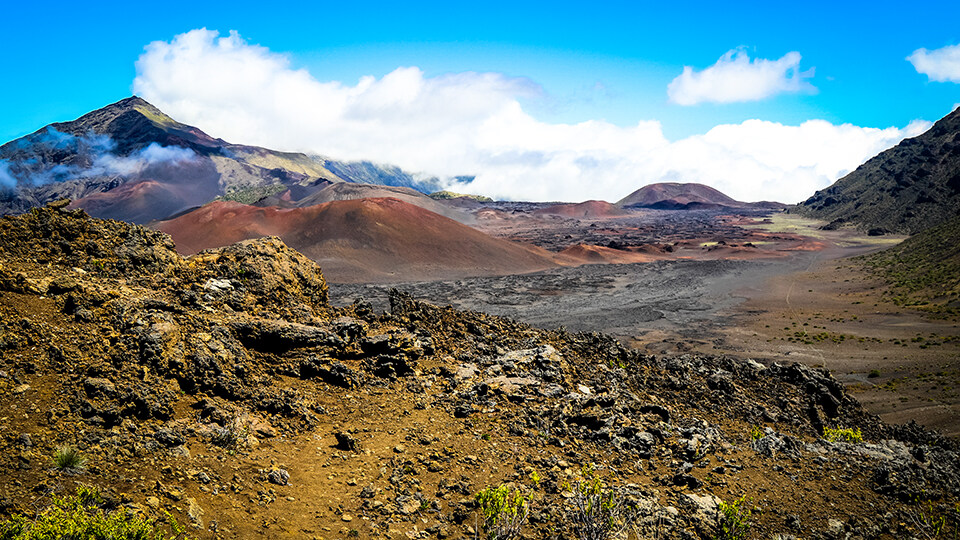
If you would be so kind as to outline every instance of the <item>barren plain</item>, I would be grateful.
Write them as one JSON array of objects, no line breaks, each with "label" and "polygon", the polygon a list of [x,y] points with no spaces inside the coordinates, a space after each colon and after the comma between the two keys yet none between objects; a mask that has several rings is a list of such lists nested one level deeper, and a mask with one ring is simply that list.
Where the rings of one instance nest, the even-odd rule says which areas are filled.
[{"label": "barren plain", "polygon": [[331,284],[332,297],[344,305],[362,296],[380,310],[387,307],[387,292],[394,287],[425,301],[509,317],[543,328],[608,333],[636,348],[660,354],[728,353],[768,362],[798,362],[831,370],[873,412],[892,424],[913,420],[954,437],[960,434],[960,322],[936,318],[880,300],[883,284],[852,258],[897,244],[903,236],[867,236],[852,229],[820,230],[822,223],[788,214],[754,211],[739,216],[717,211],[641,211],[627,218],[572,219],[555,216],[534,218],[532,205],[516,202],[502,209],[479,211],[481,230],[493,235],[530,243],[561,253],[572,246],[610,244],[629,255],[632,246],[658,244],[673,248],[652,261],[627,264],[588,264],[528,274],[386,285]]}]

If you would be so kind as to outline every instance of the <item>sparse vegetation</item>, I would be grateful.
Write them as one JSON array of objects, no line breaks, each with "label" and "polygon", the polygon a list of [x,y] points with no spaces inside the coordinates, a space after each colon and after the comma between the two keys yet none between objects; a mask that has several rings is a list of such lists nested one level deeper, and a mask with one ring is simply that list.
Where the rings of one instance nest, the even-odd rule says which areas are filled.
[{"label": "sparse vegetation", "polygon": [[835,428],[831,428],[828,426],[824,426],[823,438],[831,442],[838,442],[857,443],[864,442],[860,428],[843,428],[839,427]]},{"label": "sparse vegetation", "polygon": [[68,473],[76,474],[85,470],[88,462],[88,458],[80,453],[78,449],[70,445],[63,445],[56,448],[52,457],[52,461],[55,468],[61,471]]},{"label": "sparse vegetation", "polygon": [[527,518],[528,510],[527,498],[518,490],[503,485],[496,487],[485,488],[476,494],[475,500],[483,520],[480,528],[488,540],[507,540],[520,537],[521,530]]},{"label": "sparse vegetation", "polygon": [[902,244],[873,255],[860,257],[859,261],[890,284],[890,289],[884,293],[885,298],[897,305],[911,307],[938,314],[956,316],[960,311],[960,218],[955,218],[940,225],[923,231],[906,240]]},{"label": "sparse vegetation", "polygon": [[284,185],[279,183],[270,185],[229,188],[223,196],[217,198],[217,200],[229,201],[233,201],[245,204],[253,204],[259,200],[282,192],[288,188]]},{"label": "sparse vegetation", "polygon": [[933,501],[925,501],[918,497],[914,497],[914,503],[906,512],[913,530],[920,537],[928,540],[945,539],[955,539],[960,537],[960,503],[954,503],[952,508],[948,505],[937,506]]},{"label": "sparse vegetation", "polygon": [[475,200],[479,202],[493,202],[493,199],[484,196],[468,194],[462,194],[446,190],[442,190],[429,194],[429,197],[435,200],[444,200],[458,198],[467,198]]},{"label": "sparse vegetation", "polygon": [[[121,510],[111,511],[98,489],[88,486],[79,486],[74,496],[66,498],[54,498],[52,505],[32,517],[19,514],[14,515],[9,519],[0,523],[0,540],[93,540],[97,539],[112,540],[152,540],[181,539],[185,538],[184,531],[173,518],[168,515],[169,527],[160,527],[149,520],[131,516]],[[168,528],[170,535],[164,532]]]},{"label": "sparse vegetation", "polygon": [[540,482],[542,478],[540,474],[536,470],[530,471],[529,478],[533,484],[535,488],[540,488]]},{"label": "sparse vegetation", "polygon": [[585,478],[577,483],[572,490],[573,495],[569,500],[573,506],[572,521],[578,539],[583,540],[605,540],[620,537],[630,526],[634,518],[634,509],[617,490],[605,485],[599,475],[589,467],[585,467],[582,472]]},{"label": "sparse vegetation", "polygon": [[745,496],[728,503],[722,500],[718,502],[717,511],[718,515],[717,520],[717,533],[714,538],[717,540],[740,540],[745,539],[750,528],[749,521],[752,513],[752,509],[748,508]]}]

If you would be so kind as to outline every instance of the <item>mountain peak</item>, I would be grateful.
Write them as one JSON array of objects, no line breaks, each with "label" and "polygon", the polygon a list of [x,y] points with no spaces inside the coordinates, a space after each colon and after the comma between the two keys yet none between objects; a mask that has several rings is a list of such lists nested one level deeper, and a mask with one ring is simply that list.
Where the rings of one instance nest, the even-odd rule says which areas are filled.
[{"label": "mountain peak", "polygon": [[72,121],[55,123],[48,126],[58,131],[78,136],[92,132],[98,134],[112,134],[116,129],[116,123],[129,124],[133,121],[141,119],[161,129],[165,129],[173,127],[182,128],[187,127],[174,120],[145,100],[137,96],[132,96],[88,113]]},{"label": "mountain peak", "polygon": [[52,124],[40,130],[40,132],[51,129],[75,136],[83,136],[91,133],[110,136],[117,144],[117,152],[123,155],[153,143],[163,146],[178,146],[190,148],[201,154],[216,153],[226,142],[211,137],[198,128],[183,124],[175,120],[145,100],[137,96],[131,96],[86,114],[72,121]]}]

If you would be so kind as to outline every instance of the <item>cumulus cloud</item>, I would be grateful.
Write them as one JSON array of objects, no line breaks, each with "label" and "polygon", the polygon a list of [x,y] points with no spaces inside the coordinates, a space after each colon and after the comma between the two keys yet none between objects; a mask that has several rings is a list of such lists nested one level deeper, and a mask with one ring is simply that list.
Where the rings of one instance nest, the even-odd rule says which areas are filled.
[{"label": "cumulus cloud", "polygon": [[[539,96],[541,89],[529,80],[492,73],[465,73],[428,77],[416,67],[401,67],[379,78],[367,75],[354,84],[319,80],[305,70],[292,68],[288,57],[246,42],[235,31],[225,36],[202,28],[148,45],[138,61],[134,91],[177,119],[234,142],[260,145],[281,150],[314,152],[344,160],[367,159],[439,176],[453,189],[508,199],[579,201],[589,199],[617,200],[644,185],[660,181],[703,182],[742,200],[800,201],[904,137],[918,134],[926,125],[879,129],[812,121],[796,126],[753,120],[739,124],[718,126],[704,134],[670,142],[657,121],[643,121],[623,128],[604,121],[558,124],[541,122],[524,110],[519,99]],[[471,183],[456,182],[455,176],[476,176]],[[777,62],[797,64],[789,55]],[[791,84],[802,84],[798,72]]]},{"label": "cumulus cloud", "polygon": [[925,74],[931,81],[960,83],[960,44],[932,50],[921,48],[916,50],[906,58],[914,66],[918,73]]},{"label": "cumulus cloud", "polygon": [[789,52],[778,60],[756,59],[751,60],[743,49],[735,49],[727,52],[712,66],[698,72],[691,66],[685,66],[682,73],[668,84],[668,96],[671,102],[681,105],[694,105],[705,102],[724,103],[755,101],[764,99],[777,94],[816,90],[806,79],[813,76],[814,70],[800,71],[801,54],[797,52]]}]

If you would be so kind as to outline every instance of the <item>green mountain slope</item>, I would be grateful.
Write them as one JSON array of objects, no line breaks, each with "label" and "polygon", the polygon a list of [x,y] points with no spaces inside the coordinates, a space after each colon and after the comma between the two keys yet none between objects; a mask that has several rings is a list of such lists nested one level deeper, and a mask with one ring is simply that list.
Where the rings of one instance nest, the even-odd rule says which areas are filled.
[{"label": "green mountain slope", "polygon": [[895,247],[861,259],[891,284],[890,297],[897,304],[917,307],[928,311],[955,315],[960,314],[960,217],[955,217],[945,223],[920,232]]},{"label": "green mountain slope", "polygon": [[922,135],[903,141],[895,147],[882,152],[824,190],[819,191],[795,209],[798,214],[839,223],[851,223],[864,230],[877,229],[881,232],[913,234],[960,215],[960,108],[947,115]]}]

